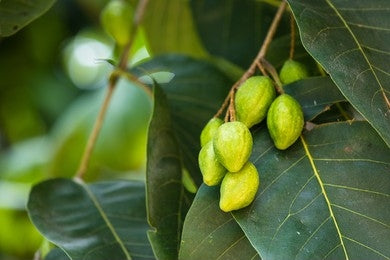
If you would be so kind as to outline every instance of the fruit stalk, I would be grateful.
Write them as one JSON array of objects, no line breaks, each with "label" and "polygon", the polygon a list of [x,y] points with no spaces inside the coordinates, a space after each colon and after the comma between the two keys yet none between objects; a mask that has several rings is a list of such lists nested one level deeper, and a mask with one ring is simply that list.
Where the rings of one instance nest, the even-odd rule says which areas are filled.
[{"label": "fruit stalk", "polygon": [[213,117],[219,117],[223,112],[226,108],[229,104],[229,106],[225,120],[229,118],[229,114],[231,118],[235,118],[234,103],[231,103],[231,100],[234,100],[234,96],[235,92],[242,83],[247,79],[254,74],[258,65],[265,56],[267,52],[269,46],[272,41],[273,37],[274,36],[287,4],[286,1],[282,1],[274,17],[271,25],[268,30],[267,34],[261,47],[257,55],[247,70],[235,84],[231,88],[221,107]]},{"label": "fruit stalk", "polygon": [[[106,95],[105,96],[97,118],[96,118],[94,126],[90,135],[85,149],[78,169],[75,176],[75,179],[82,179],[88,168],[90,158],[98,137],[104,121],[105,115],[107,111],[113,92],[120,76],[118,73],[113,73],[110,77]],[[139,25],[145,12],[148,0],[141,0],[138,4],[136,11],[135,18],[132,27],[131,31],[131,35],[129,41],[125,46],[122,52],[120,57],[120,61],[116,69],[121,71],[125,71],[127,67],[127,63],[129,56],[130,51]]]}]

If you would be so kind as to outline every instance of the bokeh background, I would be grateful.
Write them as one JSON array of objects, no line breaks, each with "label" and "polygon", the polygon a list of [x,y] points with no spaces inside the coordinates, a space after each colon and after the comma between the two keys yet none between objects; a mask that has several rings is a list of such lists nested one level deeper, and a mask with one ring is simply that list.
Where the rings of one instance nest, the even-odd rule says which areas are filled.
[{"label": "bokeh background", "polygon": [[[31,185],[45,179],[55,177],[72,177],[77,169],[85,144],[102,101],[108,76],[114,67],[106,60],[116,60],[118,52],[112,39],[102,30],[99,19],[100,11],[108,1],[104,0],[71,0],[67,1],[57,1],[49,11],[13,36],[0,39],[0,260],[32,259],[36,250],[47,245],[28,219],[25,207]],[[117,178],[144,179],[145,166],[147,126],[151,115],[152,105],[150,98],[146,93],[125,80],[121,80],[113,97],[102,132],[92,156],[90,167],[86,177],[87,181]],[[130,64],[134,64],[149,57],[141,32],[137,37]]]}]

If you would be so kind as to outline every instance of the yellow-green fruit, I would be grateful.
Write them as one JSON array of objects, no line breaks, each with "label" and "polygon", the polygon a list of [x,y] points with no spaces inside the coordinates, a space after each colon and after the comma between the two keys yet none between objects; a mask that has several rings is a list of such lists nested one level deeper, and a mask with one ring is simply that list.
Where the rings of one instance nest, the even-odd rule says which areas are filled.
[{"label": "yellow-green fruit", "polygon": [[224,122],[224,121],[219,118],[211,118],[203,129],[201,133],[200,138],[201,145],[202,147],[213,139],[213,137],[217,130]]},{"label": "yellow-green fruit", "polygon": [[230,172],[235,172],[239,171],[248,160],[252,150],[253,140],[250,132],[246,125],[238,121],[233,122],[229,122],[225,123],[219,127],[213,139],[214,151],[219,162]]},{"label": "yellow-green fruit", "polygon": [[256,168],[252,163],[248,161],[240,171],[235,173],[230,172],[226,174],[223,180],[221,185],[220,192],[221,196],[219,205],[221,209],[226,212],[243,208],[249,205],[253,200],[257,192],[260,183],[259,178],[258,172]]},{"label": "yellow-green fruit", "polygon": [[280,76],[279,74],[280,79],[283,84],[288,84],[308,77],[309,75],[306,66],[301,63],[290,59],[285,62],[280,71]]},{"label": "yellow-green fruit", "polygon": [[302,131],[304,124],[304,120],[303,113],[302,109],[300,105],[294,98],[287,94],[282,94],[273,101],[267,115],[267,124],[270,135],[273,140],[276,147],[281,150],[285,150],[295,142],[300,135]]},{"label": "yellow-green fruit", "polygon": [[198,161],[199,163],[199,167],[203,176],[203,182],[209,186],[214,186],[219,184],[225,175],[227,171],[218,161],[215,155],[212,141],[210,141],[202,148],[199,154]]},{"label": "yellow-green fruit", "polygon": [[237,91],[235,98],[235,105],[237,120],[242,122],[249,128],[256,124],[261,122],[265,118],[268,109],[272,102],[275,98],[275,90],[272,82],[270,78],[265,76],[255,76],[251,77],[244,82]]},{"label": "yellow-green fruit", "polygon": [[111,35],[120,46],[124,46],[129,42],[130,38],[133,21],[134,12],[132,7],[127,1],[119,0],[114,0],[109,2],[101,12],[101,22],[104,29],[107,33]]}]

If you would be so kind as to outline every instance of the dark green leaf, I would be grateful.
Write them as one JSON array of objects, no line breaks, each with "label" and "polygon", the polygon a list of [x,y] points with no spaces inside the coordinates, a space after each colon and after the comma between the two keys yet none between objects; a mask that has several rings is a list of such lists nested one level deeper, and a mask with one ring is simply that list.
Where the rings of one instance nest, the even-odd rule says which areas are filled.
[{"label": "dark green leaf", "polygon": [[146,221],[145,198],[144,185],[138,182],[120,181],[103,182],[89,185],[65,179],[53,179],[41,183],[33,187],[27,206],[32,222],[46,238],[64,250],[73,260],[80,259],[103,260],[110,259],[114,256],[118,259],[155,259],[146,235],[149,226]]},{"label": "dark green leaf", "polygon": [[285,86],[284,88],[285,92],[295,97],[302,107],[304,112],[305,120],[310,120],[322,112],[328,109],[333,103],[345,100],[344,96],[341,93],[329,77],[314,77],[295,82]]},{"label": "dark green leaf", "polygon": [[0,37],[4,37],[12,35],[37,18],[47,11],[53,4],[56,0],[2,0],[0,3]]},{"label": "dark green leaf", "polygon": [[[233,63],[242,67],[247,68],[259,50],[263,40],[272,20],[273,15],[276,11],[275,7],[259,1],[249,0],[223,0],[205,1],[191,0],[191,7],[196,25],[205,48],[213,55],[225,58]],[[278,34],[283,33],[283,25],[278,32]],[[281,23],[288,24],[288,18]]]},{"label": "dark green leaf", "polygon": [[59,248],[54,248],[45,256],[44,260],[69,260],[69,258],[63,250]]},{"label": "dark green leaf", "polygon": [[199,190],[193,204],[190,209],[184,224],[183,233],[181,244],[180,255],[180,260],[217,259],[239,259],[243,260],[250,259],[254,260],[260,258],[238,225],[234,220],[231,214],[226,214],[219,209],[219,187],[209,187],[203,184]]},{"label": "dark green leaf", "polygon": [[179,144],[184,166],[198,185],[202,182],[200,173],[197,164],[198,153],[200,149],[200,142],[199,138],[201,130],[207,122],[217,111],[232,84],[230,79],[211,64],[206,62],[179,55],[163,55],[136,67],[133,72],[140,75],[161,71],[167,71],[174,74],[173,80],[166,84],[161,84],[167,96],[172,119],[173,128]]},{"label": "dark green leaf", "polygon": [[155,229],[147,233],[150,240],[155,254],[158,259],[177,259],[182,227],[186,212],[189,206],[185,204],[186,195],[182,181],[182,168],[180,152],[175,134],[173,129],[167,101],[165,95],[160,87],[157,84],[154,89],[154,110],[152,119],[150,123],[148,138],[147,185],[147,198],[148,218],[150,225]]},{"label": "dark green leaf", "polygon": [[390,37],[390,1],[376,0],[367,1],[363,0],[349,1],[321,0],[288,0],[297,20],[303,43],[311,55],[320,62],[346,97],[352,104],[372,125],[390,147],[390,76],[389,59],[390,51],[389,47]]},{"label": "dark green leaf", "polygon": [[163,1],[149,1],[143,23],[151,52],[156,55],[159,54],[172,52],[185,54],[197,57],[205,57],[207,54],[200,41],[196,30],[194,24],[188,1],[178,0],[167,0]]},{"label": "dark green leaf", "polygon": [[261,185],[255,201],[247,208],[233,214],[250,241],[264,259],[389,259],[390,255],[389,241],[390,235],[390,150],[367,122],[322,124],[306,134],[285,152],[275,149],[265,128],[260,129],[254,133],[254,147],[251,159],[259,170]]}]

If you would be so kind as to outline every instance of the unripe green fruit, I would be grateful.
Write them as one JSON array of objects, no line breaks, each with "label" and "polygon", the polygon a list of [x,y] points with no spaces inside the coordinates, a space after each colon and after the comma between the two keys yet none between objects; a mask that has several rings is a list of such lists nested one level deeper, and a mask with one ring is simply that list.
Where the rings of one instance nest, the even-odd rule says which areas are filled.
[{"label": "unripe green fruit", "polygon": [[270,135],[273,140],[276,147],[281,150],[285,150],[295,142],[300,135],[302,131],[304,124],[304,120],[303,113],[302,109],[300,105],[294,98],[287,94],[282,94],[273,101],[267,115],[267,124]]},{"label": "unripe green fruit", "polygon": [[256,168],[252,163],[248,161],[240,171],[235,173],[230,172],[226,174],[222,182],[220,190],[221,197],[220,198],[220,204],[219,202],[220,209],[226,212],[243,208],[249,205],[254,199],[258,189],[260,181],[258,172]]},{"label": "unripe green fruit", "polygon": [[255,76],[251,77],[244,82],[237,91],[235,98],[235,105],[237,120],[242,122],[249,128],[256,124],[261,122],[265,118],[268,109],[272,102],[275,98],[276,93],[272,82],[270,78],[265,76]]},{"label": "unripe green fruit", "polygon": [[242,122],[236,121],[234,122],[227,122],[220,126],[215,134],[213,141],[214,149],[216,156],[218,160],[227,170],[231,172],[235,172],[239,171],[248,160],[251,153],[252,149],[253,142],[251,134],[248,128]]},{"label": "unripe green fruit", "polygon": [[114,0],[109,2],[101,12],[101,22],[103,27],[106,32],[114,38],[118,45],[123,46],[127,44],[130,39],[134,13],[131,5],[126,1],[118,0]]},{"label": "unripe green fruit", "polygon": [[217,130],[224,122],[224,121],[219,118],[211,118],[203,129],[201,133],[200,138],[201,145],[202,147],[213,139],[213,137]]},{"label": "unripe green fruit", "polygon": [[202,148],[199,154],[198,161],[199,163],[199,167],[203,176],[203,182],[209,186],[214,186],[219,184],[225,175],[227,171],[218,161],[215,155],[212,141],[210,141]]},{"label": "unripe green fruit", "polygon": [[290,59],[285,62],[280,71],[280,76],[279,74],[280,79],[283,84],[288,84],[308,77],[309,75],[305,65],[299,62]]}]

